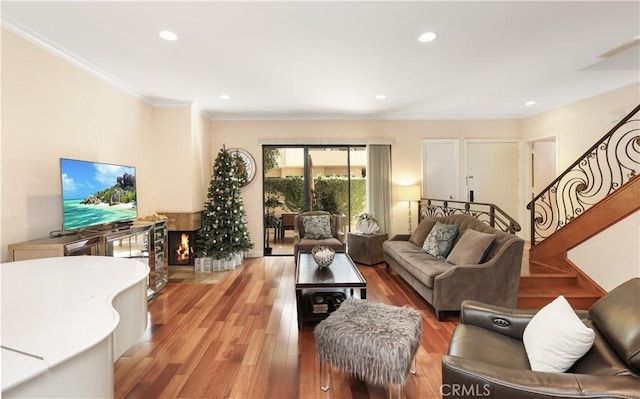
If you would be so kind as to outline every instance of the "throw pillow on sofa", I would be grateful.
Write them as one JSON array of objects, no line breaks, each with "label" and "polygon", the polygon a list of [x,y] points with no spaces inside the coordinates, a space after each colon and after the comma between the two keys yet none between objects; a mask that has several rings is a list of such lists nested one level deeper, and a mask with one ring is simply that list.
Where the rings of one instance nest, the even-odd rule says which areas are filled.
[{"label": "throw pillow on sofa", "polygon": [[304,216],[302,221],[305,234],[303,238],[315,240],[321,239],[332,238],[331,228],[330,223],[330,217],[327,215],[318,215],[314,216]]},{"label": "throw pillow on sofa", "polygon": [[421,248],[428,234],[436,223],[436,220],[432,219],[425,218],[420,221],[418,226],[414,232],[410,235],[409,242]]},{"label": "throw pillow on sofa", "polygon": [[428,254],[438,258],[443,258],[447,256],[451,250],[454,241],[458,233],[458,225],[448,225],[437,222],[435,224],[425,239],[422,249]]},{"label": "throw pillow on sofa", "polygon": [[456,265],[474,265],[479,264],[484,257],[485,253],[496,237],[494,234],[491,234],[479,232],[472,229],[469,229],[464,232],[447,257],[447,262]]},{"label": "throw pillow on sofa", "polygon": [[564,296],[560,296],[538,311],[525,328],[523,335],[523,342],[532,371],[555,372],[565,372],[592,347],[595,339],[595,333],[582,322]]}]

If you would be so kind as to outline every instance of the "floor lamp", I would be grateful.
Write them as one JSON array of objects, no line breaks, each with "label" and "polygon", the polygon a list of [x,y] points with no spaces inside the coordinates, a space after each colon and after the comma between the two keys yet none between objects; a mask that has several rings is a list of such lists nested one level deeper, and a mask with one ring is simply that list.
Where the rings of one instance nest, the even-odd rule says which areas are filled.
[{"label": "floor lamp", "polygon": [[408,205],[408,216],[409,234],[412,234],[412,221],[411,202],[420,200],[420,187],[417,185],[412,185],[410,186],[400,186],[399,191],[399,197],[401,201],[407,201]]}]

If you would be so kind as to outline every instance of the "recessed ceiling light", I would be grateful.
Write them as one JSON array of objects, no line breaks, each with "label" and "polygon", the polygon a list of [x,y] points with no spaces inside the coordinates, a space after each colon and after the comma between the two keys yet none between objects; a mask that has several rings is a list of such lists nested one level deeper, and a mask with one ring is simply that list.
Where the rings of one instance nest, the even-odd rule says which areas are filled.
[{"label": "recessed ceiling light", "polygon": [[438,36],[433,32],[424,32],[418,39],[419,41],[424,43],[433,41]]},{"label": "recessed ceiling light", "polygon": [[170,41],[174,41],[178,38],[177,34],[171,31],[165,30],[159,32],[159,36],[163,39]]},{"label": "recessed ceiling light", "polygon": [[382,100],[386,98],[386,95],[382,94],[379,94],[374,97],[378,100]]},{"label": "recessed ceiling light", "polygon": [[223,94],[219,96],[220,99],[225,100],[229,100],[231,97],[229,95]]},{"label": "recessed ceiling light", "polygon": [[529,101],[523,104],[526,106],[531,106],[536,104],[536,101],[530,100],[532,101]]}]

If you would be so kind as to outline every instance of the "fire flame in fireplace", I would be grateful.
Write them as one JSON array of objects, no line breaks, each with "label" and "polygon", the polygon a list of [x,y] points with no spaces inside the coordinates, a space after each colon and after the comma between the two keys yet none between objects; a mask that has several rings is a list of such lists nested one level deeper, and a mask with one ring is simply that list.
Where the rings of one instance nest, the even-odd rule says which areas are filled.
[{"label": "fire flame in fireplace", "polygon": [[190,258],[190,253],[189,236],[186,232],[181,234],[181,239],[180,243],[175,251],[176,259],[177,263],[188,263]]}]

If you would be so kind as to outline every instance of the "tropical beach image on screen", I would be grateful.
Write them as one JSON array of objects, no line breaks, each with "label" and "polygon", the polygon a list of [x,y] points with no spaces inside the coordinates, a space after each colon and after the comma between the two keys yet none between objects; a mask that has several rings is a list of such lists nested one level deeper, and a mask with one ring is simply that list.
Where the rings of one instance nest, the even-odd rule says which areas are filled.
[{"label": "tropical beach image on screen", "polygon": [[61,159],[62,198],[63,202],[63,230],[71,230],[91,226],[131,220],[137,218],[136,193],[136,180],[134,167],[77,160]]}]

